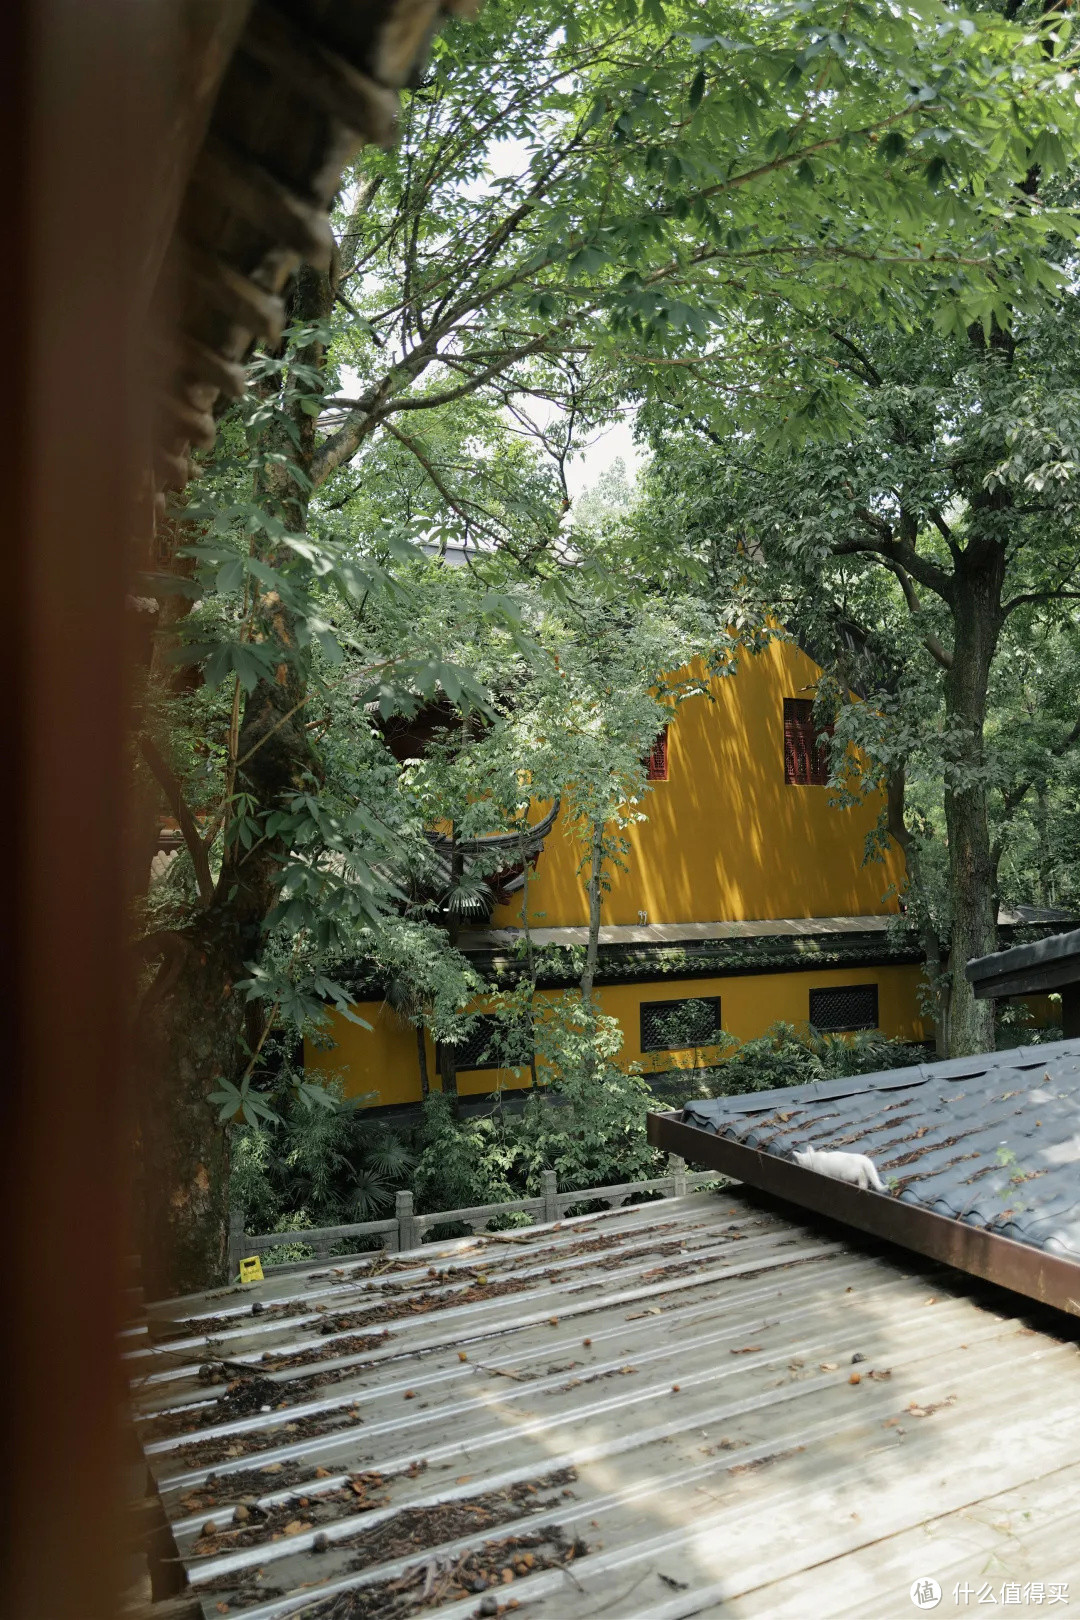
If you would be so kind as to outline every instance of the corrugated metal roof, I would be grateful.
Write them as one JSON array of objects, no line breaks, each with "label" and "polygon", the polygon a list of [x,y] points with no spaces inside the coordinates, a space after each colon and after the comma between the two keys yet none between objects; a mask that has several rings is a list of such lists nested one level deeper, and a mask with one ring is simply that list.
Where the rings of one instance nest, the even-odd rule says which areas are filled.
[{"label": "corrugated metal roof", "polygon": [[365,1264],[308,1270],[153,1310],[150,1330],[131,1350],[140,1431],[186,1571],[208,1620],[225,1613],[251,1620],[397,1620],[434,1611],[444,1620],[511,1611],[548,1620],[675,1620],[692,1614],[785,1617],[911,1614],[908,1587],[916,1577],[1066,1580],[1080,1569],[1080,1529],[1062,1508],[1080,1481],[1080,1359],[1074,1346],[967,1295],[963,1278],[865,1251],[723,1192],[641,1206],[515,1233],[489,1234]]},{"label": "corrugated metal roof", "polygon": [[1080,1040],[1071,1040],[764,1092],[687,1103],[683,1114],[688,1124],[786,1159],[802,1146],[868,1155],[897,1199],[1039,1248],[1080,1261]]}]

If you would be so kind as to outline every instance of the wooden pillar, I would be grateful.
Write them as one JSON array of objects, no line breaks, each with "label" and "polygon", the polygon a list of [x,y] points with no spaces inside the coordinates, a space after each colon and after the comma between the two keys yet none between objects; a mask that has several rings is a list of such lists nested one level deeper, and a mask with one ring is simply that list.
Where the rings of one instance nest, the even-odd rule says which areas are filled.
[{"label": "wooden pillar", "polygon": [[154,271],[198,132],[179,142],[191,106],[207,107],[189,79],[177,96],[199,14],[213,27],[218,8],[165,0],[8,0],[0,56],[0,189],[4,198],[5,248],[0,258],[0,301],[6,317],[0,436],[5,623],[0,643],[5,873],[0,889],[0,933],[12,957],[5,978],[4,1077],[0,1092],[0,1217],[5,1235],[0,1454],[6,1484],[0,1575],[0,1611],[7,1620],[114,1620],[132,1572],[125,1495],[131,1473],[122,1433],[123,1372],[117,1344],[132,1245],[126,1209],[134,1147],[125,1047],[130,1004],[126,904],[135,873],[128,869],[128,677],[134,640],[125,603],[142,534],[135,496],[147,461],[146,314]]},{"label": "wooden pillar", "polygon": [[1061,987],[1062,1011],[1062,1029],[1063,1039],[1080,1038],[1080,981]]}]

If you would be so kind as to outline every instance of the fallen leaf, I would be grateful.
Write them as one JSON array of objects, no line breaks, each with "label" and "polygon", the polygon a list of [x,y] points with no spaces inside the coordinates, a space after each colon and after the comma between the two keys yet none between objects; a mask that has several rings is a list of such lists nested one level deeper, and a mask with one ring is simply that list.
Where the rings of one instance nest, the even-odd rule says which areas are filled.
[{"label": "fallen leaf", "polygon": [[885,1381],[891,1379],[892,1373],[891,1367],[886,1369],[871,1369],[867,1376],[872,1379],[880,1381]]},{"label": "fallen leaf", "polygon": [[585,1338],[582,1342],[584,1347],[589,1347],[593,1344],[591,1338]]},{"label": "fallen leaf", "polygon": [[263,1466],[261,1472],[268,1474],[273,1474],[282,1471],[283,1464],[279,1462]]},{"label": "fallen leaf", "polygon": [[735,1348],[731,1348],[728,1352],[734,1355],[753,1353],[761,1351],[763,1347],[760,1345],[752,1345],[747,1347]]},{"label": "fallen leaf", "polygon": [[557,1316],[553,1316],[549,1318],[549,1325],[555,1326],[558,1325],[559,1318]]},{"label": "fallen leaf", "polygon": [[828,1372],[838,1370],[838,1364],[830,1362],[823,1362],[818,1365],[821,1371]]},{"label": "fallen leaf", "polygon": [[910,1415],[917,1417],[928,1417],[943,1409],[952,1405],[957,1398],[955,1394],[951,1394],[942,1401],[923,1406],[916,1402],[910,1402],[907,1410]]},{"label": "fallen leaf", "polygon": [[457,1353],[460,1362],[467,1362],[468,1358],[466,1352],[459,1350]]},{"label": "fallen leaf", "polygon": [[320,1478],[326,1478],[331,1477],[330,1471],[323,1467],[320,1466],[315,1469],[315,1477]]},{"label": "fallen leaf", "polygon": [[410,1400],[415,1398],[415,1393],[413,1390],[409,1390],[404,1392],[403,1399]]},{"label": "fallen leaf", "polygon": [[458,1476],[455,1482],[459,1484],[463,1484],[470,1481],[473,1477],[470,1473],[462,1476]]},{"label": "fallen leaf", "polygon": [[680,1392],[680,1384],[674,1384],[670,1387],[672,1388],[672,1392],[676,1393]]},{"label": "fallen leaf", "polygon": [[854,1372],[849,1375],[849,1384],[853,1385],[857,1385],[861,1383],[861,1374]]}]

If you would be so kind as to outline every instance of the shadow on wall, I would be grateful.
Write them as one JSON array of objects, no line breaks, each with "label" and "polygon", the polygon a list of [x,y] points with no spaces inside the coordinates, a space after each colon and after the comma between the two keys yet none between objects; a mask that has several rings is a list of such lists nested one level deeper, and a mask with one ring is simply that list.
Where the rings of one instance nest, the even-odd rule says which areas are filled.
[{"label": "shadow on wall", "polygon": [[[878,915],[897,910],[896,899],[882,900],[890,886],[903,884],[903,857],[891,848],[884,863],[863,864],[865,840],[877,821],[881,801],[876,797],[846,810],[831,806],[829,788],[784,782],[783,698],[813,695],[820,669],[806,654],[792,644],[775,642],[758,654],[743,654],[737,675],[711,681],[712,697],[692,697],[679,707],[669,731],[669,780],[654,783],[642,806],[649,820],[630,829],[628,871],[613,870],[602,919],[609,924],[635,924],[644,909],[652,923],[837,915]],[[566,812],[548,839],[530,888],[530,919],[536,924],[570,926],[588,922],[584,886],[577,872],[580,853]],[[493,926],[520,926],[522,905],[519,900],[494,910]]]}]

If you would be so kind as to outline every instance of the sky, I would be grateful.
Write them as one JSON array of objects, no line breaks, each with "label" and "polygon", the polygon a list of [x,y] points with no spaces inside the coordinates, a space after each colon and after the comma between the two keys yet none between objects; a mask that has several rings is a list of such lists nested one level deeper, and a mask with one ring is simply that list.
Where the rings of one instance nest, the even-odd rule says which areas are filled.
[{"label": "sky", "polygon": [[628,416],[621,420],[597,430],[586,449],[575,457],[567,466],[567,484],[571,498],[575,498],[594,486],[602,473],[619,457],[624,461],[628,478],[633,483],[635,475],[641,464],[642,455],[632,436],[632,418]]}]

